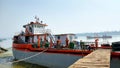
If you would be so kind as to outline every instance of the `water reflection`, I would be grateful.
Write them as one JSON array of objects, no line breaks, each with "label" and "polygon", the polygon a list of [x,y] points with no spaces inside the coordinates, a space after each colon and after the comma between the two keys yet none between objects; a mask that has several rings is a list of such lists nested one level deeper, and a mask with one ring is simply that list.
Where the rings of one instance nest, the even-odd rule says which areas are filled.
[{"label": "water reflection", "polygon": [[112,58],[110,64],[110,68],[120,68],[120,57],[118,58]]},{"label": "water reflection", "polygon": [[18,63],[14,63],[12,64],[13,68],[45,68],[47,67],[36,65],[37,64],[32,64],[24,62],[20,62]]}]

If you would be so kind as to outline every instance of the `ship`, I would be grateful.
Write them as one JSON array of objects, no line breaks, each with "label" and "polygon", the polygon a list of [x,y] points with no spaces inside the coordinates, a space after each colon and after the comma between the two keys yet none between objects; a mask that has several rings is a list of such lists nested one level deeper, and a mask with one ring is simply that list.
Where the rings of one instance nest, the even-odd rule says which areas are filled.
[{"label": "ship", "polygon": [[79,59],[88,54],[92,52],[94,50],[87,50],[87,49],[85,50],[73,47],[78,44],[74,39],[75,38],[75,34],[70,33],[66,34],[59,34],[53,35],[50,29],[46,29],[46,28],[48,25],[44,23],[42,22],[44,21],[40,21],[39,23],[39,18],[35,18],[36,20],[35,22],[31,22],[25,25],[22,26],[26,29],[25,30],[20,32],[21,33],[18,33],[13,36],[13,40],[12,49],[14,58],[18,61],[24,61],[29,63],[36,64],[44,66],[51,68],[66,68],[73,64],[75,62]]},{"label": "ship", "polygon": [[[72,64],[76,61],[81,58],[82,52],[81,50],[76,50],[72,48],[74,47],[69,47],[69,43],[72,42],[75,36],[76,35],[71,33],[65,34],[58,34],[54,35],[52,34],[50,29],[46,29],[47,24],[46,24],[41,21],[39,22],[37,18],[35,22],[31,22],[28,24],[22,26],[26,29],[25,30],[20,32],[21,33],[16,33],[13,38],[13,44],[12,49],[14,58],[18,60],[25,59],[26,59],[27,60],[22,60],[29,63],[31,63],[36,64],[44,66],[51,68],[66,68]],[[86,55],[90,53],[91,52],[93,51],[84,51],[84,55]],[[61,42],[62,43],[57,43],[60,38]],[[27,59],[25,58],[29,58],[29,59]],[[32,58],[31,58],[28,57],[32,57]],[[33,57],[31,56],[35,56]]]},{"label": "ship", "polygon": [[105,39],[112,38],[112,36],[102,35],[104,36],[87,36],[87,39],[91,39],[100,38]]}]

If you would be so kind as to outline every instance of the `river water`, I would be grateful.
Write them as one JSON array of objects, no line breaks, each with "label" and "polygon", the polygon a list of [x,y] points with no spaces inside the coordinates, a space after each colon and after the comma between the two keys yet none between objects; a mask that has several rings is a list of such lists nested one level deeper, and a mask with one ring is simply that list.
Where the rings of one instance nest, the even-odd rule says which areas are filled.
[{"label": "river water", "polygon": [[[48,67],[38,65],[25,62],[21,61],[21,62],[14,63],[10,63],[13,61],[13,57],[11,56],[9,57],[0,58],[0,68],[46,68]],[[112,58],[110,64],[110,68],[120,68],[120,58]]]},{"label": "river water", "polygon": [[[0,57],[0,68],[46,68],[46,67],[34,64],[27,63],[22,61],[23,62],[11,63],[13,60],[13,56],[9,56],[5,57],[7,56],[2,57],[4,56]],[[120,68],[120,57],[118,58],[113,58],[112,56],[110,64],[110,68]],[[6,48],[10,48],[12,45],[12,39],[7,39],[9,40],[6,40],[2,42],[0,42],[0,46]],[[120,40],[120,35],[116,35],[111,39],[106,39],[106,40],[111,42],[118,41]],[[79,40],[80,39],[87,41],[95,41],[92,39],[86,39],[85,36],[79,36]],[[100,39],[99,41],[106,41],[101,39]],[[1,54],[0,53],[0,55],[1,55]]]},{"label": "river water", "polygon": [[10,57],[0,58],[0,68],[48,68],[46,67],[34,64],[26,63],[28,62],[23,62],[23,61],[15,63],[12,63],[13,59],[13,57],[11,55]]}]

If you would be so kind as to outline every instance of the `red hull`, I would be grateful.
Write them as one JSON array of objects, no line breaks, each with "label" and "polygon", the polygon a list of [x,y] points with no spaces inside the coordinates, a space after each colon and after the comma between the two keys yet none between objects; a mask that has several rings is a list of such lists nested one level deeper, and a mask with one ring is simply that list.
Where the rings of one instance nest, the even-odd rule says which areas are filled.
[{"label": "red hull", "polygon": [[[79,56],[83,55],[83,56],[88,54],[92,52],[93,51],[85,50],[84,51],[82,50],[68,49],[58,49],[52,48],[48,48],[48,50],[44,52],[53,53],[57,53],[68,54],[77,55],[81,55]],[[43,51],[45,48],[33,48],[31,44],[14,44],[13,42],[13,48],[20,50],[26,51],[39,52]],[[111,56],[114,57],[120,57],[120,52],[111,52]],[[111,50],[111,47],[99,47],[102,48],[110,48]]]}]

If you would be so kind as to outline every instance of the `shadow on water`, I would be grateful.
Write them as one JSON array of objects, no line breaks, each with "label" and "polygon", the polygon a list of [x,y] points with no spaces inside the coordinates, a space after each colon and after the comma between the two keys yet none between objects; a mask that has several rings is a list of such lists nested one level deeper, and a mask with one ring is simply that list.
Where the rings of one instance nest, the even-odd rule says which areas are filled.
[{"label": "shadow on water", "polygon": [[118,58],[113,58],[115,57],[111,58],[110,67],[111,68],[120,68],[120,57]]},{"label": "shadow on water", "polygon": [[32,64],[24,62],[20,62],[18,63],[14,63],[12,64],[13,68],[19,68],[17,67],[22,68],[48,68],[46,67],[34,64]]},{"label": "shadow on water", "polygon": [[[0,68],[46,68],[48,67],[37,65],[38,64],[33,64],[21,61],[21,62],[14,63],[10,63],[13,61],[13,57],[9,56],[11,57],[6,57],[0,58]],[[9,62],[9,63],[8,64],[8,62]]]}]

